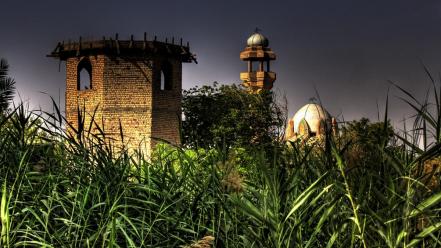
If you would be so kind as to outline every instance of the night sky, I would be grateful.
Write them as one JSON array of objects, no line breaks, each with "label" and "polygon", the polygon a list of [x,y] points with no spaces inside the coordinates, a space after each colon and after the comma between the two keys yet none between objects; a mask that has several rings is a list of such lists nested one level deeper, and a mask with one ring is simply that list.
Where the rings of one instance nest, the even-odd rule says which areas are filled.
[{"label": "night sky", "polygon": [[[396,0],[340,1],[336,0],[306,1],[246,1],[242,0],[140,1],[48,1],[1,0],[0,5],[0,57],[6,58],[11,66],[11,76],[15,78],[20,96],[33,108],[51,109],[49,94],[57,100],[61,91],[61,104],[64,109],[65,72],[63,63],[59,73],[59,61],[45,57],[54,49],[58,41],[77,40],[79,36],[99,39],[103,36],[113,36],[118,31],[120,39],[128,39],[131,33],[140,40],[146,31],[151,39],[156,34],[160,40],[173,36],[190,42],[192,52],[196,54],[199,64],[183,64],[183,88],[215,82],[224,83],[239,83],[239,73],[246,70],[246,63],[239,60],[239,53],[245,46],[246,40],[257,26],[269,40],[271,47],[278,57],[271,67],[276,74],[275,91],[287,97],[290,116],[316,94],[317,90],[324,105],[330,113],[346,120],[368,117],[377,120],[377,101],[382,113],[388,87],[388,80],[392,80],[422,98],[430,85],[422,66],[423,63],[437,76],[441,71],[441,2],[433,0]],[[390,116],[396,125],[400,125],[400,120],[411,114],[410,109],[396,97],[400,95],[397,90],[391,90]]]}]

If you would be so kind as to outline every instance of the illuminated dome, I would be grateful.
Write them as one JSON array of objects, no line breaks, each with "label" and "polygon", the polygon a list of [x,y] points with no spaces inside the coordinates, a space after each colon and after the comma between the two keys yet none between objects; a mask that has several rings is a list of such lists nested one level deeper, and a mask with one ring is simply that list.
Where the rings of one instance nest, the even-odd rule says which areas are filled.
[{"label": "illuminated dome", "polygon": [[329,131],[332,129],[334,133],[337,129],[337,124],[335,118],[332,118],[330,114],[323,108],[319,104],[311,103],[307,104],[298,110],[293,117],[289,121],[285,134],[285,140],[295,140],[299,138],[306,139],[313,137],[323,137],[325,131]]},{"label": "illuminated dome", "polygon": [[329,113],[325,110],[318,104],[310,103],[312,104],[307,104],[297,111],[293,118],[294,124],[294,132],[302,135],[302,128],[301,126],[305,121],[308,126],[309,132],[317,134],[320,133],[320,129],[324,122],[330,122],[330,117]]},{"label": "illuminated dome", "polygon": [[268,39],[260,33],[256,32],[248,38],[247,42],[247,46],[257,46],[268,47],[269,43]]}]

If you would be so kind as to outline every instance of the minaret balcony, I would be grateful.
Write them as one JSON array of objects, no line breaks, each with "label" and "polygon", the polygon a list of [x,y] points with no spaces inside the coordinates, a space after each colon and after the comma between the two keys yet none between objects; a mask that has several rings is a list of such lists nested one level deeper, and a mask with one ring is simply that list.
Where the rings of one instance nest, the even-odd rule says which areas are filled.
[{"label": "minaret balcony", "polygon": [[276,73],[272,72],[262,71],[255,71],[253,72],[241,72],[240,75],[240,79],[243,81],[250,82],[265,81],[270,82],[274,82],[276,79]]},{"label": "minaret balcony", "polygon": [[240,59],[246,61],[250,60],[254,61],[259,60],[273,60],[277,59],[275,54],[271,49],[267,48],[258,47],[258,48],[251,47],[247,47],[245,50],[240,53]]}]

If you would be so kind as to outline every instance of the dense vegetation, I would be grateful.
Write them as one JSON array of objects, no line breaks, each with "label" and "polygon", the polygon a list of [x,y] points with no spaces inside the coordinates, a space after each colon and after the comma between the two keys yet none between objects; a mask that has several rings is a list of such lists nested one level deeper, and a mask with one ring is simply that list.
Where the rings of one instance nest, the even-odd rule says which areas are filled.
[{"label": "dense vegetation", "polygon": [[259,95],[250,94],[244,90],[240,86],[232,85],[219,85],[215,82],[212,86],[208,85],[188,89],[183,91],[183,113],[185,117],[182,128],[182,142],[184,146],[189,147],[209,148],[216,147],[242,147],[271,145],[274,141],[279,139],[283,133],[283,127],[286,120],[284,113],[286,112],[283,106],[277,98],[272,92],[263,92]]},{"label": "dense vegetation", "polygon": [[[1,193],[0,210],[1,232],[0,247],[28,246],[41,247],[209,247],[211,242],[217,247],[438,247],[441,243],[441,200],[440,185],[441,113],[439,89],[434,87],[434,103],[429,110],[427,101],[420,103],[409,96],[408,101],[417,113],[414,127],[409,131],[394,133],[387,120],[387,109],[384,122],[372,123],[365,119],[349,123],[341,128],[339,138],[327,133],[327,141],[307,142],[299,141],[288,145],[277,141],[248,144],[222,141],[222,136],[213,136],[213,141],[200,140],[183,148],[160,145],[151,158],[146,158],[140,153],[130,154],[125,151],[116,151],[97,136],[68,134],[64,130],[64,121],[59,110],[54,114],[27,111],[23,105],[5,112],[0,120],[0,173]],[[203,148],[195,146],[201,143],[208,144]],[[422,139],[425,147],[419,146]]]},{"label": "dense vegetation", "polygon": [[0,59],[0,114],[6,111],[10,102],[12,99],[14,95],[15,87],[15,82],[12,78],[8,76],[9,65],[5,59]]}]

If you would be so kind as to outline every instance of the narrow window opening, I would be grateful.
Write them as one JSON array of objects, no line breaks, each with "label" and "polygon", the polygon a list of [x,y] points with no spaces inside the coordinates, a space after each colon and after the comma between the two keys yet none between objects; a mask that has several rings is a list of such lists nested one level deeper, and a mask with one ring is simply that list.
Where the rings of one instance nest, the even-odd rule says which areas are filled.
[{"label": "narrow window opening", "polygon": [[77,69],[77,90],[83,90],[92,89],[92,67],[90,62],[88,58],[85,58],[79,62]]},{"label": "narrow window opening", "polygon": [[91,77],[89,73],[86,69],[83,68],[80,72],[80,90],[85,90],[90,89],[91,82],[90,77]]},{"label": "narrow window opening", "polygon": [[161,70],[160,75],[160,90],[165,90],[165,77],[164,72],[165,71]]},{"label": "narrow window opening", "polygon": [[260,70],[259,66],[260,64],[260,63],[256,61],[255,63],[252,63],[252,72],[256,72]]},{"label": "narrow window opening", "polygon": [[165,91],[174,89],[173,88],[173,79],[172,68],[171,64],[167,61],[166,61],[162,63],[159,74],[160,74],[159,77],[160,77],[159,84],[160,90]]},{"label": "narrow window opening", "polygon": [[262,72],[264,71],[264,61],[260,61],[259,64],[259,71]]}]

